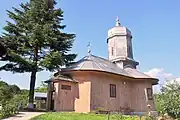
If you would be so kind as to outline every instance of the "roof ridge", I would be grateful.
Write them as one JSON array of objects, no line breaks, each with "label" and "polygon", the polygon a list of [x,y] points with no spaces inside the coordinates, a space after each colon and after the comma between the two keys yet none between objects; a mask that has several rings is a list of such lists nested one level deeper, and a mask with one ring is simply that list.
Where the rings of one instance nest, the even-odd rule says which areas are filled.
[{"label": "roof ridge", "polygon": [[99,56],[94,55],[90,55],[104,60],[107,61],[111,62],[109,60]]},{"label": "roof ridge", "polygon": [[75,70],[96,70],[106,72],[112,73],[120,75],[123,75],[129,77],[136,78],[136,75],[132,75],[131,70],[131,69],[138,75],[143,76],[146,78],[153,78],[149,76],[144,73],[132,68],[129,70],[128,71],[129,67],[126,71],[126,67],[125,69],[121,68],[116,64],[112,62],[107,59],[105,59],[105,58],[90,54],[91,55],[85,56],[75,63],[68,67],[62,70],[62,71]]}]

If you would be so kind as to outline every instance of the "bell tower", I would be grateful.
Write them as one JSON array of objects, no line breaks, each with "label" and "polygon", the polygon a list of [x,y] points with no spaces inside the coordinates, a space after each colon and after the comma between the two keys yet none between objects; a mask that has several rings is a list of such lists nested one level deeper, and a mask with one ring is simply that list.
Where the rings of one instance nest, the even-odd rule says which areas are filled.
[{"label": "bell tower", "polygon": [[116,63],[119,67],[123,68],[127,67],[131,67],[136,69],[136,67],[139,63],[134,60],[133,57],[132,40],[132,36],[131,31],[126,28],[127,27],[121,26],[121,25],[117,16],[116,22],[116,26],[112,28],[108,31],[108,36],[107,40],[108,46],[108,58],[111,62]]}]

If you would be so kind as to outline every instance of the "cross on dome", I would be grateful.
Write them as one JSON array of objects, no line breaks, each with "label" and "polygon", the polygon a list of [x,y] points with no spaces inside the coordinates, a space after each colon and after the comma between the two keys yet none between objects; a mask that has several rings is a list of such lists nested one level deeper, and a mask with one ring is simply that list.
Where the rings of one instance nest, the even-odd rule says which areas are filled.
[{"label": "cross on dome", "polygon": [[116,26],[120,26],[120,22],[118,16],[116,19]]},{"label": "cross on dome", "polygon": [[88,48],[88,54],[91,54],[91,43],[89,42],[87,46]]}]

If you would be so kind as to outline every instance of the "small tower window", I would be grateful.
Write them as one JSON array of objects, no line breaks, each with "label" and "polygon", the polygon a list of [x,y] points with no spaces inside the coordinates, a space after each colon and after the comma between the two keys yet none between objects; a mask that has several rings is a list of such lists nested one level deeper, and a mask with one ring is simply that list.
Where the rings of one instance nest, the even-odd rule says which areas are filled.
[{"label": "small tower window", "polygon": [[112,53],[111,53],[113,57],[114,54],[114,50],[112,46]]}]

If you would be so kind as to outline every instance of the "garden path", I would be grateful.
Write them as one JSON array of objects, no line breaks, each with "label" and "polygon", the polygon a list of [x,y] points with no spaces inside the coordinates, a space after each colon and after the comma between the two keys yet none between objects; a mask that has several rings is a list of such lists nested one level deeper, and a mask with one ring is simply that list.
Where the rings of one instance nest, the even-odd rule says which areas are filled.
[{"label": "garden path", "polygon": [[10,117],[2,120],[28,120],[34,117],[45,113],[43,112],[20,112],[20,113],[12,117]]}]

